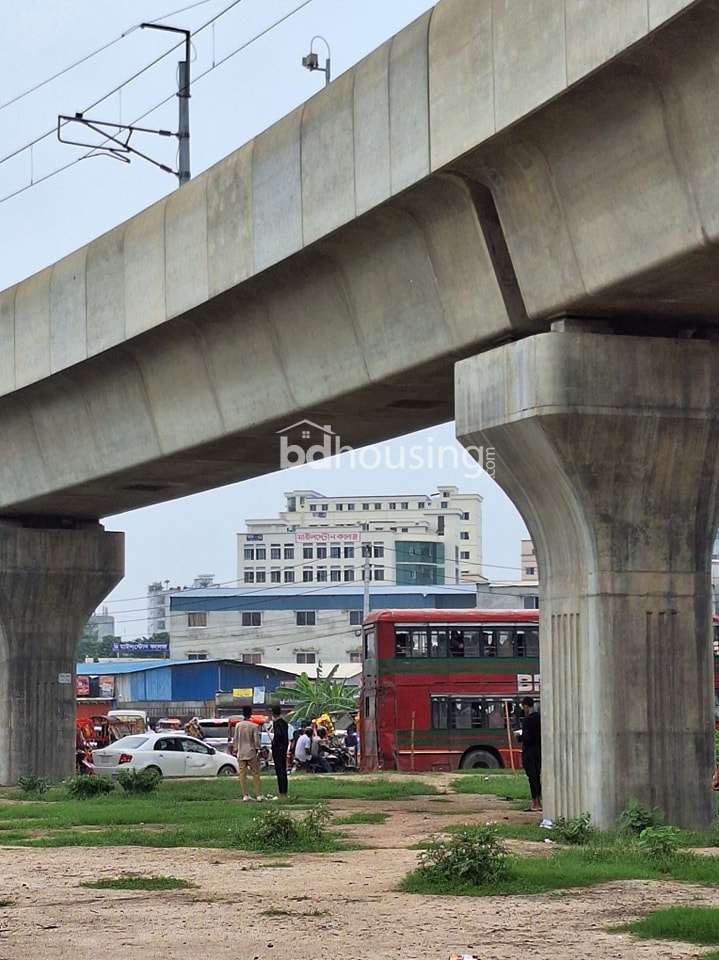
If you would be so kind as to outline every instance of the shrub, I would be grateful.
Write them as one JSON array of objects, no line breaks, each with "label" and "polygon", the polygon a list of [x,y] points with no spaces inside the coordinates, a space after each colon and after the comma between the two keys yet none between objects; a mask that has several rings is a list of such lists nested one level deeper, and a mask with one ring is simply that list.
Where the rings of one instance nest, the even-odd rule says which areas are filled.
[{"label": "shrub", "polygon": [[117,778],[118,782],[123,790],[129,794],[147,794],[155,791],[158,787],[162,780],[161,774],[156,770],[146,770],[138,771],[133,770],[129,771],[122,771]]},{"label": "shrub", "polygon": [[276,807],[270,807],[254,818],[248,826],[238,832],[235,838],[238,845],[252,847],[264,850],[281,850],[319,846],[328,840],[327,825],[331,817],[325,804],[319,804],[308,812],[302,819],[293,818],[286,810]]},{"label": "shrub", "polygon": [[630,800],[619,817],[618,827],[620,834],[638,836],[647,828],[660,826],[663,821],[663,812],[657,808],[650,809],[642,805],[636,800]]},{"label": "shrub", "polygon": [[30,775],[18,778],[17,784],[24,795],[37,797],[45,794],[50,788],[51,784],[49,780],[45,778],[33,775]]},{"label": "shrub", "polygon": [[432,840],[419,855],[419,874],[426,880],[449,883],[454,886],[459,885],[481,886],[494,883],[508,878],[510,873],[507,849],[501,841],[494,825],[462,828],[447,840]]},{"label": "shrub", "polygon": [[108,778],[98,776],[78,775],[69,779],[65,782],[68,792],[74,799],[88,799],[113,792],[115,787],[114,783]]},{"label": "shrub", "polygon": [[672,826],[655,826],[644,828],[637,839],[637,845],[642,854],[655,865],[665,865],[674,858],[678,851],[681,841],[681,832]]},{"label": "shrub", "polygon": [[573,818],[559,818],[554,823],[551,836],[559,842],[574,845],[585,845],[591,840],[594,833],[594,829],[591,824],[591,815],[587,812]]}]

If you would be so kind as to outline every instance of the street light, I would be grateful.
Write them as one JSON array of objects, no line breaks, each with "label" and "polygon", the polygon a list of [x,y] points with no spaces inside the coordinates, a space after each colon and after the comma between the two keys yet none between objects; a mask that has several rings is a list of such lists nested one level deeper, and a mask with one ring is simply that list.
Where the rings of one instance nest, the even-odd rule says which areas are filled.
[{"label": "street light", "polygon": [[[318,71],[324,72],[326,85],[330,83],[331,77],[331,53],[330,46],[327,40],[319,34],[312,38],[309,54],[302,58],[302,65],[311,72]],[[324,68],[320,65],[318,54],[314,50],[314,45],[316,41],[320,41],[324,43],[327,49],[327,56]]]}]

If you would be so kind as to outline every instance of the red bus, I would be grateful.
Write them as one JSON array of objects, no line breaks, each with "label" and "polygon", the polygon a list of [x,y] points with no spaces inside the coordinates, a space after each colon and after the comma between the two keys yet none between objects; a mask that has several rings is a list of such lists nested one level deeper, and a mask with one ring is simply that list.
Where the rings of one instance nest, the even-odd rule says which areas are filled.
[{"label": "red bus", "polygon": [[360,738],[363,769],[395,769],[405,771],[453,770],[463,768],[521,767],[521,751],[510,733],[519,716],[519,700],[528,695],[539,698],[539,610],[459,610],[415,609],[375,611],[368,616],[364,628],[364,671]]},{"label": "red bus", "polygon": [[[521,750],[510,734],[519,716],[519,702],[527,695],[540,699],[538,610],[458,610],[414,609],[373,611],[364,624],[364,670],[360,722],[362,767],[366,770],[391,769],[406,771],[454,770],[460,768],[521,767]],[[719,718],[719,616],[713,616],[713,634],[715,661],[715,693]]]}]

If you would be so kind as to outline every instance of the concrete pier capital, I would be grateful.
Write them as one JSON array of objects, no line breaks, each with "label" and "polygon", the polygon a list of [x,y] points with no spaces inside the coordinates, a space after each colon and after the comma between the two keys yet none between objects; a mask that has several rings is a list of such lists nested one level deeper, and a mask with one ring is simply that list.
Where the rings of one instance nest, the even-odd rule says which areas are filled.
[{"label": "concrete pier capital", "polygon": [[107,532],[96,522],[74,524],[72,528],[23,526],[14,521],[0,522],[0,784],[14,784],[19,776],[34,774],[57,780],[73,773],[75,744],[75,659],[77,646],[87,619],[124,574],[124,534]]},{"label": "concrete pier capital", "polygon": [[550,816],[573,816],[588,810],[599,825],[610,828],[630,798],[663,809],[669,822],[692,827],[706,826],[713,818],[712,794],[714,703],[711,628],[710,558],[717,519],[719,464],[719,344],[708,341],[618,336],[558,329],[510,344],[456,364],[456,434],[465,445],[495,447],[496,479],[521,512],[535,543],[542,591],[540,631],[545,808]]}]

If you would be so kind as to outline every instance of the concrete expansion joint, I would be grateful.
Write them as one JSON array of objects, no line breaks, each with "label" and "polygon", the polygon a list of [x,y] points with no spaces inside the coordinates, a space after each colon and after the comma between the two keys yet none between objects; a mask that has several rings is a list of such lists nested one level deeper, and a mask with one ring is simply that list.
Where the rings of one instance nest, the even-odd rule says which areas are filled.
[{"label": "concrete expansion joint", "polygon": [[28,529],[53,531],[64,530],[70,531],[87,530],[104,531],[104,526],[97,520],[72,517],[57,517],[40,515],[22,516],[10,516],[0,516],[0,529],[4,527],[10,529]]},{"label": "concrete expansion joint", "polygon": [[608,318],[581,316],[575,317],[563,316],[552,319],[549,323],[550,332],[569,333],[586,333],[641,338],[678,340],[719,341],[719,329],[699,324],[694,325],[657,323],[654,318],[634,318],[630,317]]}]

